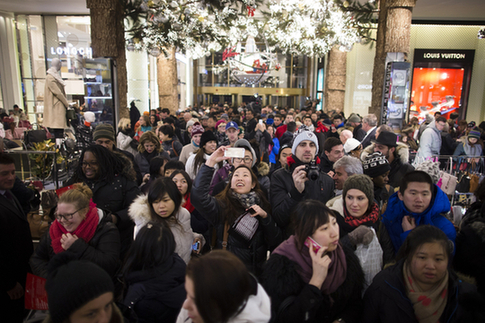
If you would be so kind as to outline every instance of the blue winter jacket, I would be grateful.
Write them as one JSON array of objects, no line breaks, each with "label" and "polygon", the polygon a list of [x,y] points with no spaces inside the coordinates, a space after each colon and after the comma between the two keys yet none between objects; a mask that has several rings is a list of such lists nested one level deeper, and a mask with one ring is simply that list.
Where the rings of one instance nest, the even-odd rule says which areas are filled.
[{"label": "blue winter jacket", "polygon": [[398,198],[398,192],[394,193],[389,199],[387,208],[382,217],[382,223],[384,223],[392,241],[396,252],[396,254],[411,230],[404,232],[402,226],[402,220],[405,215],[410,215],[414,217],[417,226],[427,224],[435,226],[441,229],[454,244],[456,236],[456,231],[452,223],[440,213],[446,213],[450,211],[451,206],[447,196],[440,188],[435,185],[434,190],[433,197],[428,208],[423,213],[412,213],[407,210],[403,202]]}]

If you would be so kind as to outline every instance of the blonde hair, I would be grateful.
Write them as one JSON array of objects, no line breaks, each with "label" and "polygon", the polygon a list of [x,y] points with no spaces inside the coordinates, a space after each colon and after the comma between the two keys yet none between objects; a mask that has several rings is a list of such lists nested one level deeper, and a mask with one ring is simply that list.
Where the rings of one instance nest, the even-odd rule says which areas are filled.
[{"label": "blonde hair", "polygon": [[93,195],[92,191],[86,184],[82,183],[78,183],[73,185],[74,187],[61,195],[59,199],[58,204],[62,203],[75,205],[76,209],[84,209],[89,208],[89,204],[91,199]]},{"label": "blonde hair", "polygon": [[157,136],[153,131],[148,131],[144,133],[143,133],[139,141],[139,146],[138,144],[137,150],[141,153],[145,152],[144,143],[146,142],[150,142],[154,143],[156,147],[155,151],[159,152],[162,150],[159,138]]},{"label": "blonde hair", "polygon": [[121,128],[119,129],[124,130],[128,128],[128,124],[129,125],[131,124],[131,120],[128,118],[121,118],[118,124],[118,128]]}]

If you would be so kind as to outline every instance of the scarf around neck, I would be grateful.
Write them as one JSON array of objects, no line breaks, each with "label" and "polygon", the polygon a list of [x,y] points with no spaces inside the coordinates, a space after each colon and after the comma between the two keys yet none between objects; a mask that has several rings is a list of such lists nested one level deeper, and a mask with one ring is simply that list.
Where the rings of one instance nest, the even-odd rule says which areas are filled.
[{"label": "scarf around neck", "polygon": [[[89,209],[87,213],[85,218],[74,231],[69,233],[83,239],[87,243],[91,240],[95,232],[99,222],[98,210],[95,203],[90,200]],[[62,247],[60,242],[62,235],[69,232],[56,220],[52,224],[49,230],[49,232],[51,239],[51,244],[55,253],[57,254],[61,252],[65,251]]]},{"label": "scarf around neck", "polygon": [[422,291],[419,286],[415,282],[405,261],[403,268],[403,272],[406,289],[406,293],[413,305],[415,315],[419,323],[437,323],[443,313],[447,303],[449,273],[447,270],[446,274],[440,282],[429,291]]},{"label": "scarf around neck", "polygon": [[[278,254],[286,257],[300,266],[297,270],[298,273],[305,283],[309,283],[313,273],[311,256],[310,256],[308,247],[303,246],[301,253],[298,249],[295,235],[293,235],[277,247],[273,252],[273,254]],[[328,295],[334,293],[342,284],[346,278],[347,270],[347,265],[344,251],[339,242],[337,249],[327,254],[330,258],[332,260],[329,266],[327,276],[321,288],[323,293]]]},{"label": "scarf around neck", "polygon": [[190,193],[186,193],[184,197],[185,203],[181,206],[183,207],[189,211],[189,213],[192,213],[194,211],[195,207],[191,204],[190,197]]},{"label": "scarf around neck", "polygon": [[355,228],[363,224],[367,224],[368,223],[372,224],[376,223],[379,219],[379,209],[378,204],[374,202],[369,211],[361,217],[359,218],[352,217],[348,212],[344,202],[344,207],[345,223],[346,223],[352,227]]},{"label": "scarf around neck", "polygon": [[233,191],[232,193],[235,198],[238,199],[245,208],[249,208],[253,205],[258,204],[260,203],[260,199],[256,193],[257,192],[251,191],[246,194],[240,194]]}]

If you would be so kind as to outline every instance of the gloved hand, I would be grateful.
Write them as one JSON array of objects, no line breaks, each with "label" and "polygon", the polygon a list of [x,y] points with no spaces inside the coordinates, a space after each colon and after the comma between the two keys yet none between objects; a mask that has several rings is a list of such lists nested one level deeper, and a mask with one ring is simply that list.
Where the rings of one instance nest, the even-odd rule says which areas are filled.
[{"label": "gloved hand", "polygon": [[361,225],[348,234],[350,242],[354,245],[360,244],[361,243],[365,245],[368,245],[372,240],[374,236],[374,234],[372,230],[368,227],[364,225]]}]

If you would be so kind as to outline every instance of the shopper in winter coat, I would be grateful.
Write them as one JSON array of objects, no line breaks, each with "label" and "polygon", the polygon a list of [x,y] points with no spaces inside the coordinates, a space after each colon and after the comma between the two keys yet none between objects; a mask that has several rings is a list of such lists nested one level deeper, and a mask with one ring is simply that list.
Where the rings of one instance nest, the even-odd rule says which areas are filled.
[{"label": "shopper in winter coat", "polygon": [[469,156],[482,156],[483,147],[483,143],[480,138],[481,132],[478,127],[473,127],[470,131],[462,143],[459,143],[455,150],[453,155],[456,156],[464,155]]},{"label": "shopper in winter coat", "polygon": [[[185,165],[185,169],[188,174],[192,180],[194,180],[199,170],[212,153],[216,150],[217,146],[217,139],[213,132],[207,129],[202,135],[200,141],[199,149],[192,155],[188,159]],[[221,166],[219,165],[214,166],[218,169]]]},{"label": "shopper in winter coat", "polygon": [[207,323],[216,322],[239,323],[269,323],[271,312],[270,299],[265,291],[237,257],[226,251],[218,250],[198,258],[194,258],[187,267],[185,288],[188,293],[176,323]]},{"label": "shopper in winter coat", "polygon": [[[287,166],[276,171],[272,174],[271,183],[271,193],[270,191],[273,218],[278,225],[284,232],[284,237],[289,237],[292,233],[290,226],[290,215],[294,208],[300,201],[310,199],[318,200],[325,203],[333,197],[334,193],[334,181],[325,173],[317,168],[320,160],[316,155],[318,151],[318,143],[316,135],[308,131],[304,130],[296,133],[291,149],[292,155],[287,158]],[[317,169],[318,178],[310,179],[306,170],[313,160]]]},{"label": "shopper in winter coat", "polygon": [[381,152],[377,151],[367,156],[363,162],[364,174],[370,177],[373,183],[374,187],[374,201],[379,205],[380,214],[383,214],[387,208],[387,204],[390,196],[394,193],[394,188],[388,184],[389,182],[389,176],[391,168],[387,159],[383,156]]},{"label": "shopper in winter coat", "polygon": [[204,132],[204,128],[202,126],[199,122],[197,122],[192,126],[191,133],[191,139],[190,143],[185,145],[182,150],[179,157],[179,161],[183,162],[185,165],[190,155],[195,153],[199,148],[201,137]]},{"label": "shopper in winter coat", "polygon": [[[194,232],[204,234],[208,231],[209,227],[209,223],[192,204],[191,199],[192,181],[187,173],[183,170],[176,170],[170,175],[170,179],[172,179],[176,185],[183,197],[183,202],[181,206],[188,210],[191,216],[190,224]],[[207,242],[208,234],[206,240]]]},{"label": "shopper in winter coat", "polygon": [[348,236],[349,242],[355,247],[361,243],[367,245],[372,239],[374,235],[370,229],[371,227],[375,230],[382,252],[382,264],[391,262],[394,258],[395,254],[392,242],[385,227],[381,222],[380,217],[379,206],[374,200],[373,184],[371,179],[366,175],[361,175],[357,174],[349,177],[344,183],[342,196],[344,201],[344,208],[342,216],[339,220],[341,239]]},{"label": "shopper in winter coat", "polygon": [[47,268],[51,259],[57,254],[64,252],[70,253],[77,259],[90,261],[97,264],[113,277],[118,269],[120,256],[120,237],[116,226],[112,224],[109,215],[97,207],[91,200],[93,193],[86,184],[75,184],[73,188],[60,196],[55,214],[55,220],[42,238],[31,259],[31,264],[34,274],[46,278],[47,274]]},{"label": "shopper in winter coat", "polygon": [[135,156],[135,160],[141,172],[142,176],[144,176],[149,173],[150,163],[151,159],[158,156],[163,156],[170,160],[170,157],[162,148],[159,140],[154,132],[148,131],[143,134],[140,139],[138,147],[138,152]]},{"label": "shopper in winter coat", "polygon": [[451,208],[449,200],[446,194],[438,187],[434,184],[432,179],[427,173],[420,171],[415,171],[404,175],[399,191],[393,194],[389,199],[386,211],[382,217],[382,221],[385,225],[393,243],[395,252],[398,251],[409,233],[418,226],[428,224],[433,225],[441,229],[453,243],[456,237],[456,231],[453,224],[445,217],[442,214],[449,212]]},{"label": "shopper in winter coat", "polygon": [[434,156],[438,156],[440,153],[442,140],[441,139],[441,133],[446,123],[446,119],[440,116],[435,120],[429,124],[423,132],[420,138],[419,143],[419,148],[415,159],[418,163],[423,161],[425,159]]},{"label": "shopper in winter coat", "polygon": [[186,296],[184,285],[186,264],[175,252],[175,241],[170,229],[160,223],[148,222],[139,232],[128,253],[123,270],[123,279],[125,287],[123,304],[133,310],[138,318],[138,322],[143,323],[161,322],[174,323],[176,320]]},{"label": "shopper in winter coat", "polygon": [[485,320],[484,300],[476,291],[475,287],[459,280],[449,266],[452,256],[453,248],[444,232],[433,226],[425,225],[417,228],[410,233],[399,252],[397,264],[384,270],[378,274],[364,295],[364,311],[361,323],[397,322],[479,322]]},{"label": "shopper in winter coat", "polygon": [[364,162],[368,155],[378,151],[382,153],[389,163],[391,168],[389,174],[389,185],[396,188],[400,186],[402,177],[406,174],[414,170],[413,166],[409,164],[409,147],[405,144],[397,142],[397,136],[394,132],[383,131],[374,142],[363,151],[360,158]]},{"label": "shopper in winter coat", "polygon": [[292,214],[295,221],[295,234],[278,246],[271,255],[265,267],[261,279],[263,285],[271,298],[272,304],[273,322],[320,322],[324,323],[339,322],[360,322],[360,317],[362,310],[362,301],[361,296],[364,280],[364,276],[358,259],[352,250],[339,242],[339,227],[333,213],[320,201],[306,200],[299,203]]},{"label": "shopper in winter coat", "polygon": [[93,112],[84,112],[84,122],[76,127],[75,138],[76,136],[76,150],[80,151],[85,148],[92,144],[93,140],[93,128],[91,125],[95,120],[95,116]]},{"label": "shopper in winter coat", "polygon": [[137,155],[137,150],[138,142],[133,139],[135,133],[131,128],[131,122],[129,118],[121,118],[118,124],[119,131],[117,137],[117,148],[123,150],[127,151],[134,155]]},{"label": "shopper in winter coat", "polygon": [[163,150],[167,152],[171,160],[178,160],[181,152],[183,148],[183,146],[178,140],[174,140],[174,131],[172,125],[162,125],[158,131],[159,137],[162,143]]},{"label": "shopper in winter coat", "polygon": [[202,235],[194,233],[190,225],[190,214],[185,208],[181,207],[182,201],[182,196],[175,183],[169,178],[163,177],[156,180],[150,187],[148,194],[139,196],[132,204],[129,209],[129,215],[135,223],[135,239],[140,229],[151,221],[161,224],[169,228],[174,236],[176,245],[175,251],[187,264],[190,259],[192,248],[192,244],[198,240],[202,245],[204,242]]},{"label": "shopper in winter coat", "polygon": [[[274,247],[282,241],[281,232],[271,217],[269,204],[260,188],[256,175],[245,165],[240,166],[231,174],[230,181],[225,190],[215,197],[209,196],[208,191],[216,163],[230,158],[224,156],[224,152],[228,146],[222,146],[213,153],[201,168],[193,185],[192,196],[192,204],[210,223],[216,227],[216,249],[226,248],[241,259],[251,272],[259,275],[269,249]],[[241,239],[233,232],[229,232],[229,229],[242,214],[247,213],[249,209],[253,210],[248,216],[258,219],[257,231],[250,240]]]},{"label": "shopper in winter coat", "polygon": [[121,245],[121,257],[123,258],[129,247],[133,239],[133,228],[134,224],[128,215],[128,208],[132,202],[140,193],[140,191],[133,177],[130,177],[128,168],[130,168],[131,164],[127,165],[124,160],[101,145],[92,145],[84,150],[81,154],[78,166],[75,173],[71,179],[65,184],[70,185],[75,183],[82,182],[89,186],[93,193],[93,202],[101,209],[111,212],[111,220],[117,227],[120,233]]},{"label": "shopper in winter coat", "polygon": [[47,294],[49,311],[48,317],[44,319],[43,323],[66,323],[64,322],[76,323],[80,322],[87,323],[97,322],[110,323],[123,323],[124,319],[119,309],[114,302],[114,287],[112,279],[104,270],[92,262],[79,260],[67,253],[60,253],[53,258],[49,267],[49,272],[45,286]]}]

